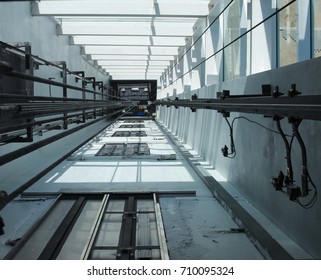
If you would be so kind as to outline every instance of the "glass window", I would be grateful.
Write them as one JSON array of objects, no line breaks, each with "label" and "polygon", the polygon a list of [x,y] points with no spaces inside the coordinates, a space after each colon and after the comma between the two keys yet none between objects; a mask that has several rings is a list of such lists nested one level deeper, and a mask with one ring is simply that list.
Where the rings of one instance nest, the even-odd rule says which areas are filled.
[{"label": "glass window", "polygon": [[73,260],[80,259],[83,253],[83,249],[89,241],[91,236],[90,235],[93,227],[96,220],[98,211],[101,205],[101,200],[97,200],[95,201],[87,201],[87,202],[78,218],[62,248],[57,258],[61,260]]},{"label": "glass window", "polygon": [[[234,1],[224,13],[224,46],[227,46],[229,44],[240,35],[240,14],[239,1]],[[233,79],[238,73],[238,68],[237,62],[239,54],[239,41],[237,41],[224,49],[224,79],[227,80]]]},{"label": "glass window", "polygon": [[97,239],[95,243],[95,247],[98,246],[118,246],[120,232],[122,224],[123,215],[121,214],[114,214],[106,213],[102,221],[97,238]]},{"label": "glass window", "polygon": [[[297,48],[298,42],[298,19],[297,2],[295,2],[288,6],[278,13],[278,21],[279,29],[278,27],[279,39],[279,66],[283,66],[297,62],[298,52]],[[290,2],[290,0],[278,0],[278,9],[280,9]]]},{"label": "glass window", "polygon": [[321,1],[319,0],[314,0],[314,46],[313,53],[314,57],[320,57],[321,55],[321,17],[319,16],[321,13]]}]

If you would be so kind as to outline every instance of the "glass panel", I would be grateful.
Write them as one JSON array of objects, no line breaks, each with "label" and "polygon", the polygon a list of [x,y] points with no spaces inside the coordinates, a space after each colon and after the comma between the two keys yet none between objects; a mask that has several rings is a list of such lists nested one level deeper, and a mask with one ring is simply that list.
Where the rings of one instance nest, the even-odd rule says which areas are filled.
[{"label": "glass panel", "polygon": [[97,156],[119,156],[123,155],[124,150],[125,146],[125,144],[105,144],[96,155]]},{"label": "glass panel", "polygon": [[144,211],[150,211],[154,212],[154,201],[150,199],[138,199],[137,202],[137,212]]},{"label": "glass panel", "polygon": [[118,246],[119,241],[119,237],[122,223],[122,219],[123,215],[121,214],[105,214],[104,218],[103,218],[101,226],[99,230],[98,237],[95,243],[95,246]]},{"label": "glass panel", "polygon": [[93,260],[116,260],[117,250],[94,250],[93,249],[92,254],[90,259]]},{"label": "glass panel", "polygon": [[19,251],[14,257],[13,259],[27,260],[28,259],[33,260],[38,258],[52,236],[68,212],[71,208],[75,201],[76,200],[60,200],[55,207],[42,223],[40,225]]},{"label": "glass panel", "polygon": [[150,150],[149,149],[148,144],[144,143],[140,143],[138,149],[138,155],[148,155],[150,154]]},{"label": "glass panel", "polygon": [[[161,259],[160,250],[158,249],[150,249],[152,250],[148,250],[150,251],[150,254],[151,258],[149,259],[155,260],[159,260]],[[135,258],[138,259],[143,259],[143,257],[142,257],[144,253],[141,252],[143,251],[147,251],[145,250],[136,250],[135,255],[136,255]]]},{"label": "glass panel", "polygon": [[118,200],[114,199],[116,200],[111,200],[108,202],[107,211],[108,212],[120,212],[124,211],[125,200]]},{"label": "glass panel", "polygon": [[143,137],[147,136],[147,135],[145,131],[132,131],[130,134],[130,136],[135,137],[135,136],[138,137]]},{"label": "glass panel", "polygon": [[127,156],[131,156],[137,154],[138,148],[138,144],[127,144],[127,145],[124,155]]},{"label": "glass panel", "polygon": [[156,218],[154,213],[143,214],[141,213],[142,214],[137,214],[137,218],[136,237],[136,245],[139,246],[158,246],[159,244],[157,228],[156,223]]},{"label": "glass panel", "polygon": [[88,201],[84,207],[65,243],[58,256],[57,255],[57,259],[67,260],[71,260],[80,259],[84,248],[88,243],[90,239],[90,234],[97,217],[98,211],[101,205],[101,201]]},{"label": "glass panel", "polygon": [[110,156],[115,148],[115,145],[106,145],[108,144],[104,145],[96,155],[97,156]]},{"label": "glass panel", "polygon": [[[241,2],[238,0],[233,2],[230,6],[224,13],[224,25],[225,29],[224,40],[224,47],[240,36],[241,28],[240,30],[241,8]],[[224,79],[229,80],[240,76],[240,40],[238,40],[228,47],[224,49]]]},{"label": "glass panel", "polygon": [[321,13],[321,1],[319,0],[314,0],[314,57],[320,57],[321,55],[321,17],[319,16]]},{"label": "glass panel", "polygon": [[116,146],[115,144],[115,149],[113,151],[112,155],[115,156],[119,156],[123,155],[124,150],[124,146],[126,145],[123,144],[117,144]]},{"label": "glass panel", "polygon": [[[297,54],[298,32],[298,19],[297,2],[295,2],[278,13],[279,22],[279,65],[282,66],[290,64],[297,62]],[[287,4],[291,0],[278,0],[278,8],[280,8]]]}]

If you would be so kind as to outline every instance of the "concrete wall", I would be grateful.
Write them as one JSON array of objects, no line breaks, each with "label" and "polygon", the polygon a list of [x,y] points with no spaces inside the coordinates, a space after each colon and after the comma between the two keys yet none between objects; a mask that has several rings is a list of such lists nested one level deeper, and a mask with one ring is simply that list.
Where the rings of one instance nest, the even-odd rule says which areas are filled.
[{"label": "concrete wall", "polygon": [[[189,108],[160,107],[158,109],[158,118],[184,143],[188,145],[199,154],[200,158],[211,164],[227,181],[233,185],[261,212],[265,215],[291,238],[315,258],[321,258],[321,241],[319,237],[321,233],[320,215],[321,211],[321,204],[319,199],[314,207],[307,211],[280,193],[275,191],[270,182],[272,177],[281,170],[285,172],[286,165],[285,154],[285,147],[280,135],[276,134],[243,119],[235,121],[234,130],[234,136],[237,154],[234,159],[224,158],[221,153],[221,147],[230,145],[229,128],[221,115],[215,111],[205,110],[198,110],[193,114]],[[186,93],[178,95],[179,98],[190,98],[191,94],[197,93],[199,97],[214,97],[216,92],[224,89],[230,90],[232,95],[241,94],[250,94],[261,93],[261,84],[269,84],[280,87],[281,92],[287,93],[292,83],[297,83],[297,88],[303,95],[318,94],[321,84],[318,74],[321,66],[321,58],[311,60],[264,72],[206,87]],[[299,127],[307,149],[309,172],[320,193],[321,176],[319,169],[321,158],[321,150],[318,144],[321,136],[321,122],[304,120]],[[295,181],[300,185],[301,165],[301,151],[298,143],[294,140],[292,154]],[[243,114],[243,115],[269,128],[276,130],[276,124],[269,118],[257,115]],[[286,119],[280,122],[286,133],[292,134],[291,126]],[[230,121],[241,114],[231,113]],[[312,195],[301,201],[306,203]]]}]

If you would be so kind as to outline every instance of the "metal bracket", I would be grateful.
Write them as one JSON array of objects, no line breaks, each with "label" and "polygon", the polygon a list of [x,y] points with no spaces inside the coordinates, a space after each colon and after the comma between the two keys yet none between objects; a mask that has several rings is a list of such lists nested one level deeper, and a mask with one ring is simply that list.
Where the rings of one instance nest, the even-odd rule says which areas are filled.
[{"label": "metal bracket", "polygon": [[272,97],[276,98],[282,95],[284,94],[279,91],[279,87],[277,86],[276,86],[274,91],[272,93]]},{"label": "metal bracket", "polygon": [[301,94],[301,92],[297,91],[296,88],[296,84],[292,84],[290,90],[288,92],[288,96],[293,97]]},{"label": "metal bracket", "polygon": [[4,234],[4,227],[5,225],[3,220],[1,216],[0,217],[0,236]]}]

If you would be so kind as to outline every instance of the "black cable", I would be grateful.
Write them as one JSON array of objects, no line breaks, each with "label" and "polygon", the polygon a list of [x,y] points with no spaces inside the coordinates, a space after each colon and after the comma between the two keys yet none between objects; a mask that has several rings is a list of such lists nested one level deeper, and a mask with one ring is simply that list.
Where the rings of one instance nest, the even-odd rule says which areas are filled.
[{"label": "black cable", "polygon": [[230,143],[231,153],[229,153],[225,156],[232,159],[236,157],[236,153],[234,141],[233,131],[233,127],[228,120],[226,116],[224,116],[225,119],[229,127],[230,131]]},{"label": "black cable", "polygon": [[277,127],[282,138],[285,144],[286,150],[287,169],[287,174],[289,178],[289,181],[292,185],[293,181],[293,172],[291,156],[291,150],[294,137],[293,135],[290,144],[288,140],[286,137],[285,133],[284,133],[280,123],[280,119],[276,119]]},{"label": "black cable", "polygon": [[[305,145],[298,128],[302,120],[295,120],[292,124],[294,136],[296,137],[301,148],[302,162],[302,175],[306,177],[307,178],[305,183],[303,182],[302,181],[303,186],[306,182],[306,187],[308,187],[308,182],[310,182],[314,190],[314,194],[310,201],[308,203],[304,204],[298,199],[295,200],[295,202],[305,209],[309,209],[313,207],[317,201],[318,195],[317,188],[312,179],[309,173],[307,165],[307,153]],[[310,190],[307,190],[307,194],[308,192]]]},{"label": "black cable", "polygon": [[[252,120],[248,118],[243,116],[238,116],[240,117],[235,117],[232,122],[232,128],[234,124],[235,119],[236,120],[239,119],[243,119],[248,121],[248,122],[256,124],[261,127],[271,132],[281,135],[281,133],[280,132],[267,127],[263,125],[258,122]],[[287,137],[293,137],[293,135],[283,134]]]},{"label": "black cable", "polygon": [[[284,133],[280,124],[280,120],[277,120],[277,126],[279,131],[276,131],[265,126],[257,122],[242,116],[236,117],[232,120],[232,123],[229,122],[226,116],[224,117],[229,127],[230,131],[230,139],[231,153],[225,157],[231,158],[235,158],[236,154],[236,150],[235,148],[233,132],[234,128],[234,122],[239,119],[243,119],[249,122],[256,124],[265,129],[274,133],[281,135],[282,139],[283,139],[286,146],[287,154],[287,162],[289,170],[290,182],[294,183],[293,182],[293,174],[291,158],[291,152],[294,139],[296,137],[301,147],[302,153],[302,163],[304,171],[304,175],[306,175],[314,190],[314,195],[308,203],[304,204],[298,199],[294,200],[298,205],[305,209],[309,209],[313,207],[317,201],[318,195],[317,188],[312,179],[309,173],[307,166],[307,155],[305,145],[301,136],[298,130],[298,125],[302,122],[300,121],[294,124],[293,128],[294,134],[292,135],[288,135]],[[288,196],[287,192],[281,191],[281,193]],[[286,137],[291,137],[290,143]]]},{"label": "black cable", "polygon": [[[231,158],[235,158],[236,156],[236,152],[234,138],[233,134],[234,128],[234,122],[239,119],[243,119],[248,121],[248,122],[256,124],[261,127],[267,130],[277,134],[282,135],[281,132],[271,129],[259,123],[248,118],[243,116],[235,117],[232,121],[232,123],[229,122],[226,116],[224,116],[225,119],[229,127],[230,131],[230,142],[231,150],[232,152],[225,157]],[[285,137],[292,137],[290,148],[292,145],[293,139],[293,135],[290,135],[283,133],[283,130],[282,132]],[[230,156],[231,155],[233,156]]]}]

